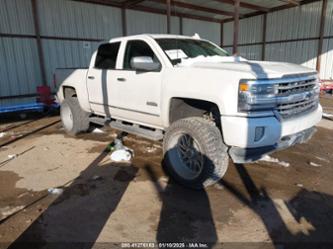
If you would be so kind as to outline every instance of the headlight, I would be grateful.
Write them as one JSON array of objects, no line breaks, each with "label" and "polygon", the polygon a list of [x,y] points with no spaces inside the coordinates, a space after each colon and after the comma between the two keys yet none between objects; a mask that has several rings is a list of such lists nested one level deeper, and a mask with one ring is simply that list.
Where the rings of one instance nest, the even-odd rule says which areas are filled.
[{"label": "headlight", "polygon": [[278,84],[264,84],[257,81],[242,81],[239,85],[239,94],[238,103],[239,111],[243,111],[270,110],[276,107],[276,102],[275,98],[278,92]]}]

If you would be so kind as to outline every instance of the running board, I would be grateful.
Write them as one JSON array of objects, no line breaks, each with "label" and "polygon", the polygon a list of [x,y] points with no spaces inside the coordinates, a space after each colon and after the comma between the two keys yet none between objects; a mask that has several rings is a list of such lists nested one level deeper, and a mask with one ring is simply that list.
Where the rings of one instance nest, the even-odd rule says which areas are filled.
[{"label": "running board", "polygon": [[97,117],[90,117],[89,120],[90,122],[100,125],[104,126],[105,125],[109,123],[110,121],[111,120],[103,117],[99,117],[95,116]]},{"label": "running board", "polygon": [[163,131],[158,129],[154,129],[146,128],[137,124],[134,124],[126,122],[119,120],[112,120],[109,124],[112,128],[116,129],[132,134],[144,137],[148,139],[156,141],[164,139],[163,138]]}]

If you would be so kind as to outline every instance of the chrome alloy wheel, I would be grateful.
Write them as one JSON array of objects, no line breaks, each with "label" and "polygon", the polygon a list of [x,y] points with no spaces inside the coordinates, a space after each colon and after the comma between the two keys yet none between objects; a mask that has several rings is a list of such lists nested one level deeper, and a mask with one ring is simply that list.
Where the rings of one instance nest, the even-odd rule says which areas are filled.
[{"label": "chrome alloy wheel", "polygon": [[189,134],[179,133],[172,138],[172,142],[173,146],[172,153],[170,153],[171,159],[173,161],[174,169],[178,175],[187,180],[192,180],[198,177],[201,173],[203,169],[204,165],[204,158],[201,147],[197,141]]},{"label": "chrome alloy wheel", "polygon": [[62,123],[65,129],[68,131],[72,130],[74,123],[73,119],[73,115],[69,105],[67,104],[65,105],[63,105],[61,109],[61,117]]}]

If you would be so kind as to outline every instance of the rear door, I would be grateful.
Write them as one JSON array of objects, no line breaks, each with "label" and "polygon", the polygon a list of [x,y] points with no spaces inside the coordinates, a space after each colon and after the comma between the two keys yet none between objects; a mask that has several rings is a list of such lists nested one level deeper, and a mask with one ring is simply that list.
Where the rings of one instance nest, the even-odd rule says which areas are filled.
[{"label": "rear door", "polygon": [[111,104],[111,98],[112,86],[115,81],[116,64],[120,46],[120,42],[115,42],[113,43],[107,43],[100,45],[97,51],[97,54],[93,56],[92,60],[94,60],[93,65],[91,65],[87,75],[87,86],[89,101],[92,109],[95,113],[111,117],[111,112],[110,108]]}]

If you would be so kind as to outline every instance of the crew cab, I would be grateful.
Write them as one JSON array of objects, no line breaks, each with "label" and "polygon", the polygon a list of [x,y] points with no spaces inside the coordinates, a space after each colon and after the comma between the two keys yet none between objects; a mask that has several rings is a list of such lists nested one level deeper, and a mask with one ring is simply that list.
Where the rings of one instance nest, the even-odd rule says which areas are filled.
[{"label": "crew cab", "polygon": [[56,81],[60,83],[57,92],[57,97],[61,105],[61,117],[64,128],[70,134],[74,135],[88,130],[90,123],[108,124],[117,129],[136,134],[155,140],[163,140],[164,160],[165,169],[177,182],[193,188],[201,188],[214,183],[223,177],[227,169],[229,157],[236,163],[248,163],[259,159],[264,155],[309,140],[315,131],[315,125],[321,120],[322,109],[319,103],[319,81],[316,71],[296,64],[276,62],[250,61],[238,56],[231,56],[223,49],[211,42],[198,37],[145,34],[111,39],[109,42],[102,43],[93,55],[88,69],[57,69],[55,73]]}]

